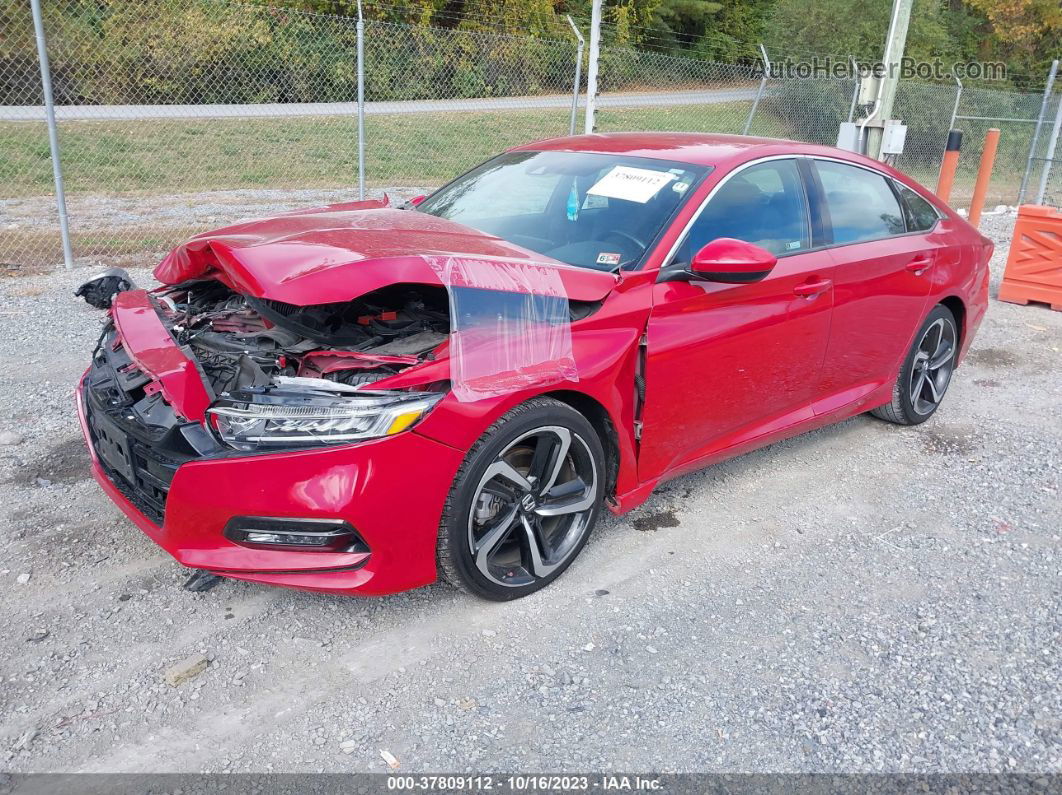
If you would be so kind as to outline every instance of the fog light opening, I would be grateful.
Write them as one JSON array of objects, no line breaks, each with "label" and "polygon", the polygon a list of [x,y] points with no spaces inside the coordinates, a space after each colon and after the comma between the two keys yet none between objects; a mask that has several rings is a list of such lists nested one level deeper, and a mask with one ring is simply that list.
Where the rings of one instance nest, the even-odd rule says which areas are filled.
[{"label": "fog light opening", "polygon": [[238,516],[231,519],[224,529],[224,536],[235,543],[252,548],[285,549],[297,549],[305,551],[368,553],[369,548],[351,525],[342,520],[335,520]]}]

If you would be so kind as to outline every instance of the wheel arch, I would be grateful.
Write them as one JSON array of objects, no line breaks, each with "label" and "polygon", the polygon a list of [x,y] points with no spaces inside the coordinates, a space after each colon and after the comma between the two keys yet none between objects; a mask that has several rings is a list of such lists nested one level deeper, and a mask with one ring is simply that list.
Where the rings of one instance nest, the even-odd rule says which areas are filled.
[{"label": "wheel arch", "polygon": [[960,351],[965,343],[966,327],[966,306],[962,299],[956,295],[948,295],[937,303],[950,310],[956,321],[959,340],[958,342]]},{"label": "wheel arch", "polygon": [[585,393],[572,390],[557,390],[543,393],[539,396],[553,398],[568,405],[586,418],[598,434],[605,453],[607,470],[605,481],[605,498],[614,498],[620,463],[620,450],[619,439],[615,424],[608,410],[596,399]]}]

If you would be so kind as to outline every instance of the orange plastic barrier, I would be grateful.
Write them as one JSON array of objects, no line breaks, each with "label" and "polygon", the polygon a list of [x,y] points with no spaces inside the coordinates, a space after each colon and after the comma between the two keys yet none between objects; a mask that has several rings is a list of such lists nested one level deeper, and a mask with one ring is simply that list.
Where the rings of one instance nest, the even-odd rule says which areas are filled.
[{"label": "orange plastic barrier", "polygon": [[999,294],[999,300],[1025,305],[1031,301],[1049,304],[1054,311],[1062,311],[1062,212],[1038,205],[1023,205],[1019,209],[1011,246]]}]

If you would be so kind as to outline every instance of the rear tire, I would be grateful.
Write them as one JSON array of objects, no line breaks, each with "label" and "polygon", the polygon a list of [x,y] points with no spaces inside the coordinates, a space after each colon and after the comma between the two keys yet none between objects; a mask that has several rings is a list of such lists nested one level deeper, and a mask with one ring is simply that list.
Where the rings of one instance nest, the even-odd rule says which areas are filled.
[{"label": "rear tire", "polygon": [[559,577],[580,553],[597,521],[602,501],[606,465],[601,441],[590,422],[572,407],[555,399],[540,397],[516,407],[494,422],[472,447],[457,474],[443,510],[437,542],[437,562],[440,573],[450,583],[474,595],[494,601],[509,601],[533,593]]},{"label": "rear tire", "polygon": [[889,403],[871,410],[873,416],[900,425],[916,425],[924,422],[935,413],[943,399],[954,371],[959,339],[956,321],[951,311],[943,305],[936,305],[915,336],[915,340],[904,361],[894,386],[892,398]]}]

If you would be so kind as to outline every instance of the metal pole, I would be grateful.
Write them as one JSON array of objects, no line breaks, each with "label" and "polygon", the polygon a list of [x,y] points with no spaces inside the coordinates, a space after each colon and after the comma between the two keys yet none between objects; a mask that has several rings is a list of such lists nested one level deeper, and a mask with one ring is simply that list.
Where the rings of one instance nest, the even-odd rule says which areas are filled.
[{"label": "metal pole", "polygon": [[764,45],[760,43],[759,47],[764,64],[764,72],[751,108],[744,127],[742,135],[748,135],[750,130],[753,119],[765,89],[766,84],[771,67]]},{"label": "metal pole", "polygon": [[936,189],[936,194],[945,204],[949,202],[961,149],[962,131],[954,130],[949,131],[945,152],[943,156]]},{"label": "metal pole", "polygon": [[852,96],[848,118],[849,123],[853,122],[860,86],[860,71],[854,58],[850,57],[850,62],[853,68],[853,73],[855,76],[855,84]]},{"label": "metal pole", "polygon": [[956,75],[954,78],[957,84],[957,91],[953,107],[953,110],[949,124],[949,132],[955,128],[955,123],[958,113],[961,98],[963,91],[963,85],[960,79]]},{"label": "metal pole", "polygon": [[589,59],[587,79],[587,94],[584,124],[584,132],[589,135],[594,132],[595,124],[598,72],[598,64],[600,49],[600,32],[602,17],[602,0],[593,0],[592,8]]},{"label": "metal pole", "polygon": [[[1030,174],[1035,156],[1042,123],[1047,111],[1050,101],[1054,84],[1057,74],[1059,61],[1054,59],[1050,68],[1047,82],[1044,93],[1041,107],[1031,141],[1026,170],[1021,183],[1018,196],[1018,203],[1020,206],[1023,202]],[[1062,96],[1059,103],[1062,104]]]},{"label": "metal pole", "polygon": [[357,93],[358,135],[358,180],[359,200],[365,200],[365,126],[364,113],[365,109],[364,92],[365,75],[364,68],[364,23],[361,0],[358,0],[358,16],[356,28],[357,40]]},{"label": "metal pole", "polygon": [[575,135],[577,116],[578,101],[581,84],[581,76],[582,58],[585,42],[584,38],[569,14],[566,18],[574,33],[577,38],[578,42],[572,103],[570,118],[569,135]]},{"label": "metal pole", "polygon": [[880,114],[880,121],[868,129],[867,152],[868,156],[880,159],[880,153],[884,122],[891,117],[899,79],[899,70],[903,57],[913,0],[893,0],[893,7],[883,60],[885,72],[880,81],[875,111],[868,117],[867,122]]},{"label": "metal pole", "polygon": [[1000,132],[997,128],[990,128],[987,132],[984,144],[968,216],[969,223],[977,228],[979,224],[980,218],[991,177],[997,150]]},{"label": "metal pole", "polygon": [[1046,152],[1039,188],[1037,195],[1036,204],[1041,205],[1045,196],[1051,170],[1054,163],[1056,149],[1062,127],[1062,97],[1060,97],[1057,108],[1051,135]]},{"label": "metal pole", "polygon": [[73,258],[61,169],[60,152],[55,115],[49,63],[45,36],[39,0],[31,0],[31,4],[41,75],[42,90],[46,115],[60,230],[65,268],[73,268]]}]

